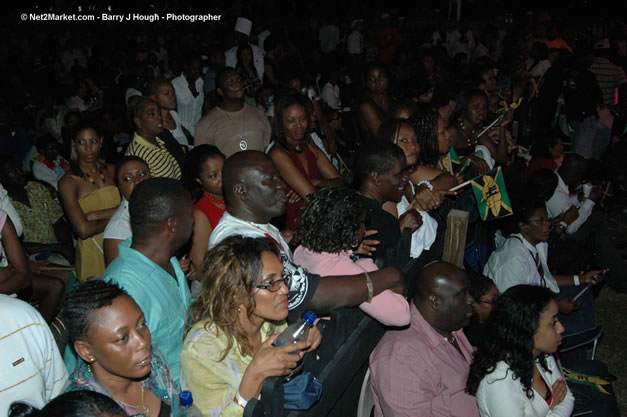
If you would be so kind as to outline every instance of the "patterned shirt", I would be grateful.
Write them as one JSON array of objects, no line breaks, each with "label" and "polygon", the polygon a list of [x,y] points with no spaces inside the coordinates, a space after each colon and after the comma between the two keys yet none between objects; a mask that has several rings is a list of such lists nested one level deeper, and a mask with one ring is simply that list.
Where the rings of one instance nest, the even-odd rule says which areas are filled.
[{"label": "patterned shirt", "polygon": [[[194,403],[201,411],[204,417],[241,417],[244,410],[233,401],[247,367],[253,359],[250,355],[244,355],[236,341],[225,358],[220,360],[223,353],[227,346],[227,339],[223,331],[217,332],[216,326],[212,325],[206,330],[208,319],[196,323],[190,330],[185,340],[181,354],[182,371],[181,386],[192,392]],[[266,321],[261,329],[263,342],[272,334],[282,331],[287,325],[275,326]]]},{"label": "patterned shirt", "polygon": [[162,139],[156,138],[156,145],[149,142],[136,133],[132,141],[127,148],[125,155],[131,155],[139,157],[146,162],[150,170],[152,177],[163,177],[181,180],[181,171],[178,163],[175,158],[166,148]]},{"label": "patterned shirt", "polygon": [[35,243],[48,244],[59,243],[55,235],[53,225],[63,216],[63,212],[58,202],[53,200],[47,189],[42,185],[33,181],[29,181],[25,187],[28,197],[30,203],[30,207],[15,199],[11,199],[14,206],[23,223],[24,229],[24,241]]},{"label": "patterned shirt", "polygon": [[[178,416],[178,392],[173,381],[172,375],[161,353],[153,346],[151,353],[151,371],[149,377],[141,381],[143,387],[149,390],[163,402],[170,406],[172,417]],[[70,378],[70,384],[65,392],[85,390],[94,391],[110,397],[118,403],[124,410],[128,416],[147,417],[146,413],[137,413],[136,409],[124,405],[110,395],[102,385],[97,381],[89,370],[86,363],[81,358],[78,362]]]}]

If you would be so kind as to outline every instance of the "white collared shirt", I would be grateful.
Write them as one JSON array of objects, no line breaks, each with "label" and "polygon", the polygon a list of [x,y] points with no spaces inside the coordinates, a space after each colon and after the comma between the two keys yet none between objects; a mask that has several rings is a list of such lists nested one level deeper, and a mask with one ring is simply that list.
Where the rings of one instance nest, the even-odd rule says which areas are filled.
[{"label": "white collared shirt", "polygon": [[546,208],[550,219],[554,218],[568,210],[571,206],[575,206],[579,208],[579,215],[577,219],[568,225],[566,229],[566,233],[571,234],[576,232],[579,228],[588,218],[592,212],[595,202],[589,199],[584,200],[583,202],[579,201],[577,195],[571,196],[570,195],[569,189],[559,174],[555,172],[558,177],[558,184],[552,196],[546,203]]},{"label": "white collared shirt", "polygon": [[[522,284],[540,286],[545,286],[555,293],[560,292],[557,282],[551,273],[547,264],[548,248],[548,243],[541,242],[534,246],[520,234],[512,234],[505,241],[502,246],[492,253],[482,272],[493,281],[501,294],[511,287]],[[538,256],[543,273],[541,277],[536,263],[536,256]]]}]

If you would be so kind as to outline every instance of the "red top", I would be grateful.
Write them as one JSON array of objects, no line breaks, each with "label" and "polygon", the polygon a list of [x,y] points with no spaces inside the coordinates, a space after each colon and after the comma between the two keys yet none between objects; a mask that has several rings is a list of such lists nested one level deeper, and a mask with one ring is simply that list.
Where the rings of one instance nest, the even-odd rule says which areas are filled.
[{"label": "red top", "polygon": [[530,161],[527,167],[527,176],[531,175],[533,172],[544,169],[549,169],[554,170],[559,167],[558,163],[553,159],[548,159],[540,157],[533,157]]},{"label": "red top", "polygon": [[[293,149],[289,148],[287,150],[294,164],[303,175],[308,179],[319,179],[321,175],[317,165],[315,154],[310,150],[308,145],[304,145],[303,150],[306,157],[309,172],[306,171],[297,154]],[[285,229],[297,230],[300,225],[297,218],[300,210],[304,204],[304,199],[301,199],[295,203],[291,204],[288,203],[286,210],[286,216]],[[288,192],[289,188],[285,191]]]},{"label": "red top", "polygon": [[209,198],[206,194],[194,205],[194,209],[201,211],[207,217],[211,224],[214,229],[216,227],[226,209],[217,207]]}]

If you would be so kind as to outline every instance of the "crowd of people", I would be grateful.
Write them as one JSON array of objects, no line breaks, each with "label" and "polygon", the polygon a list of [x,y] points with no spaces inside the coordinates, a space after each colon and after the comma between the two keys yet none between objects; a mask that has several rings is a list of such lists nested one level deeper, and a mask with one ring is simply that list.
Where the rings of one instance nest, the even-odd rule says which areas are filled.
[{"label": "crowd of people", "polygon": [[[59,33],[40,32],[23,39],[13,32],[0,42],[0,54],[11,68],[0,104],[0,348],[3,357],[0,414],[46,416],[52,408],[73,415],[179,416],[181,391],[188,390],[204,416],[242,416],[249,401],[260,398],[264,379],[291,374],[305,355],[325,344],[325,323],[338,308],[360,309],[387,330],[370,356],[369,373],[376,416],[568,416],[579,410],[605,417],[619,415],[614,396],[564,378],[573,371],[611,380],[602,362],[586,360],[586,346],[560,353],[562,340],[595,328],[594,298],[602,291],[627,292],[627,264],[612,240],[603,204],[627,188],[625,119],[627,30],[623,22],[578,29],[547,13],[521,15],[516,24],[503,20],[431,25],[405,15],[365,11],[363,15],[342,18],[329,12],[296,26],[278,20],[238,17],[180,32],[163,23],[122,29],[105,42],[98,24],[85,35],[76,26]],[[514,214],[485,222],[470,182],[500,167]],[[443,260],[450,211],[467,212],[466,250],[459,266]],[[323,324],[312,328],[306,340],[275,347],[277,335],[311,310]]]}]

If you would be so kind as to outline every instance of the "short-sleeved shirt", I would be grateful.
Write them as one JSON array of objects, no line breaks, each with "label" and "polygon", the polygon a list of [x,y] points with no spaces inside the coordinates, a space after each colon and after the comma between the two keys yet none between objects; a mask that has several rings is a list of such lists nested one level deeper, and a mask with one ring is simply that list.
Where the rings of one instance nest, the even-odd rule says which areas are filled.
[{"label": "short-sleeved shirt", "polygon": [[208,144],[216,146],[227,158],[232,155],[243,150],[250,150],[265,151],[269,144],[270,140],[271,128],[267,118],[263,111],[245,103],[241,110],[234,112],[225,112],[219,105],[213,109],[199,121],[194,135],[195,145]]},{"label": "short-sleeved shirt", "polygon": [[0,294],[0,375],[0,415],[5,416],[11,403],[15,401],[24,401],[37,408],[41,408],[65,389],[68,381],[68,374],[49,327],[38,311],[27,303],[7,295]]},{"label": "short-sleeved shirt", "polygon": [[129,202],[124,197],[118,208],[107,224],[103,234],[103,239],[107,239],[126,240],[132,236],[132,231],[130,223]]},{"label": "short-sleeved shirt", "polygon": [[53,199],[47,189],[42,185],[33,181],[29,181],[25,186],[30,204],[30,207],[17,200],[11,199],[16,211],[22,220],[24,228],[24,241],[45,244],[51,244],[59,242],[55,235],[53,225],[63,216],[63,212],[58,202]]},{"label": "short-sleeved shirt", "polygon": [[[183,370],[181,379],[182,389],[191,390],[195,404],[202,411],[204,416],[239,417],[243,415],[243,409],[233,401],[246,370],[253,358],[242,353],[239,344],[235,342],[224,359],[220,360],[228,344],[228,340],[224,332],[219,332],[214,324],[207,326],[209,320],[204,320],[194,324],[186,336],[181,355],[182,366]],[[262,342],[274,333],[282,332],[286,326],[284,322],[276,326],[266,321],[261,328]]]},{"label": "short-sleeved shirt", "polygon": [[288,295],[289,305],[288,323],[294,322],[304,314],[316,290],[318,284],[320,280],[320,276],[310,273],[293,262],[293,255],[288,245],[283,238],[279,230],[274,226],[270,224],[255,224],[238,218],[232,215],[227,211],[211,234],[209,242],[209,248],[213,247],[220,242],[230,236],[239,235],[250,237],[266,237],[273,241],[279,250],[280,260],[282,261],[285,271],[290,274],[292,278]]},{"label": "short-sleeved shirt", "polygon": [[167,272],[140,252],[131,248],[129,239],[119,244],[119,255],[107,268],[102,278],[119,285],[133,298],[145,315],[152,337],[152,344],[163,353],[177,385],[179,380],[180,372],[180,355],[187,312],[192,300],[186,277],[180,267],[176,258],[172,257],[170,261],[176,276],[176,280]]},{"label": "short-sleeved shirt", "polygon": [[174,156],[169,152],[164,143],[164,141],[157,137],[156,139],[157,145],[153,144],[147,141],[142,137],[136,134],[128,147],[125,154],[136,156],[144,160],[147,164],[150,170],[152,177],[160,177],[171,178],[181,180],[181,170],[179,165]]}]

